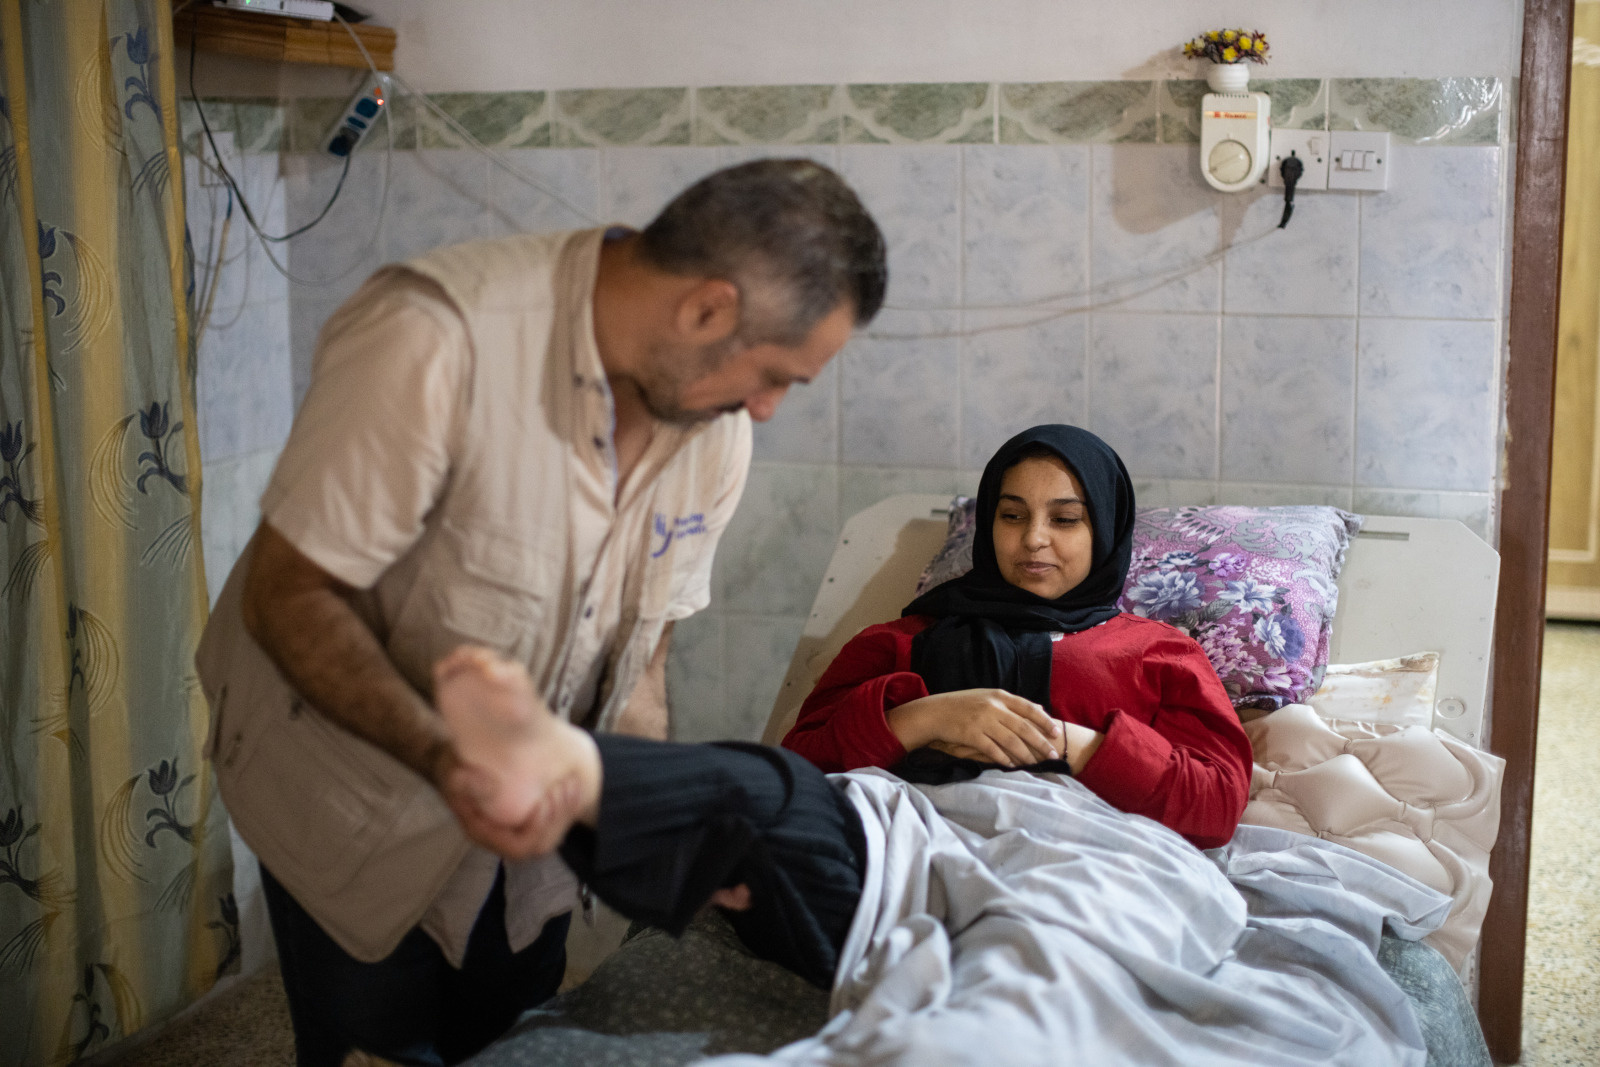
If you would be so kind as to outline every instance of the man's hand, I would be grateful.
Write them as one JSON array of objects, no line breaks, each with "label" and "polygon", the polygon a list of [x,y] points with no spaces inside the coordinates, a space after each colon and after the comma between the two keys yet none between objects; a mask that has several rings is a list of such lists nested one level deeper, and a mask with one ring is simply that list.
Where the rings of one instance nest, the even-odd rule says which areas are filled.
[{"label": "man's hand", "polygon": [[887,724],[907,750],[938,744],[947,752],[954,746],[977,755],[968,756],[1007,767],[1020,766],[1061,757],[1065,741],[1061,723],[1032,701],[999,689],[969,689],[927,696],[896,707],[886,714]]},{"label": "man's hand", "polygon": [[509,826],[491,819],[483,810],[483,805],[493,796],[495,785],[484,773],[462,762],[452,748],[440,760],[434,784],[469,838],[475,843],[508,860],[517,861],[548,854],[558,848],[576,819],[581,802],[579,786],[575,779],[568,779],[545,792],[519,824]]}]

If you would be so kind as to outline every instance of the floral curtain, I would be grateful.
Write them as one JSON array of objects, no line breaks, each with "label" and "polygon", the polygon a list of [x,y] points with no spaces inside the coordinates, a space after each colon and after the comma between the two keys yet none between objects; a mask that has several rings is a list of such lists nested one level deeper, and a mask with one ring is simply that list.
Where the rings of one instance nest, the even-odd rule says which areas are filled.
[{"label": "floral curtain", "polygon": [[199,539],[199,473],[176,118],[170,5],[164,0],[0,0],[0,1067],[68,1063],[181,1009],[237,964],[239,944],[226,821],[202,750],[207,718],[191,660],[207,608]]}]

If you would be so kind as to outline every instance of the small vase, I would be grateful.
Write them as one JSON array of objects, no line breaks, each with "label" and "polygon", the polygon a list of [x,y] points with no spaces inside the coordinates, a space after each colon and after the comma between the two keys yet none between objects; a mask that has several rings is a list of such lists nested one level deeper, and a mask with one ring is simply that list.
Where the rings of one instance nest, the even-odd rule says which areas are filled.
[{"label": "small vase", "polygon": [[1230,64],[1214,63],[1207,74],[1207,83],[1213,92],[1224,94],[1241,94],[1247,91],[1249,80],[1249,72],[1244,62]]}]

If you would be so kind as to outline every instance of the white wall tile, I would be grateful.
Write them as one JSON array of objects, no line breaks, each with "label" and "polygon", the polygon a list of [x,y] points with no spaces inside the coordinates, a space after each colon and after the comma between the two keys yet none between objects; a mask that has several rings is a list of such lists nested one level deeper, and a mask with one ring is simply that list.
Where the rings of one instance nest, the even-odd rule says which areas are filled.
[{"label": "white wall tile", "polygon": [[[890,496],[903,493],[934,493],[950,496],[962,491],[968,480],[959,471],[919,468],[855,467],[846,466],[839,469],[839,507],[840,527],[856,514]],[[975,480],[970,483],[975,491]]]},{"label": "white wall tile", "polygon": [[724,620],[720,611],[708,610],[674,624],[667,673],[667,687],[672,739],[685,742],[712,740],[725,735],[724,696]]},{"label": "white wall tile", "polygon": [[[411,165],[405,161],[415,153],[397,152],[391,165],[381,153],[361,153],[353,157],[344,191],[323,220],[286,244],[288,267],[298,281],[292,288],[292,299],[340,302],[354,292],[379,265],[386,261],[385,231],[394,221],[396,188],[400,172]],[[287,220],[292,228],[310,222],[325,205],[337,179],[340,164],[328,156],[295,154],[283,156],[287,201]],[[412,208],[426,210],[426,205],[413,201]]]},{"label": "white wall tile", "polygon": [[474,150],[431,150],[396,153],[385,231],[385,259],[401,262],[442,246],[485,237],[489,234],[488,197],[489,163]]},{"label": "white wall tile", "polygon": [[203,466],[201,535],[209,596],[213,605],[228,575],[259,523],[259,499],[265,489],[278,454],[278,449],[265,449]]},{"label": "white wall tile", "polygon": [[1392,515],[1454,519],[1462,522],[1490,544],[1494,544],[1495,514],[1494,494],[1487,493],[1388,490],[1358,487],[1354,489],[1352,509],[1358,513],[1376,515]]},{"label": "white wall tile", "polygon": [[963,272],[965,305],[1004,304],[1060,296],[1081,302],[1088,285],[1088,206],[1090,153],[1087,145],[964,146]]},{"label": "white wall tile", "polygon": [[717,607],[723,611],[793,615],[807,614],[831,553],[837,521],[837,468],[831,465],[789,465],[753,464],[741,503],[719,546],[713,576]]},{"label": "white wall tile", "polygon": [[834,463],[838,456],[839,426],[838,403],[840,358],[836,356],[810,384],[798,384],[790,387],[772,419],[754,424],[754,457],[759,460],[798,462]]},{"label": "white wall tile", "polygon": [[491,165],[488,172],[489,210],[485,234],[492,237],[521,233],[534,233],[583,228],[603,223],[600,208],[600,151],[596,149],[506,149],[497,152],[511,170]]},{"label": "white wall tile", "polygon": [[1492,488],[1497,420],[1494,408],[1497,334],[1495,323],[1383,319],[1362,320],[1357,385],[1356,485],[1368,487],[1488,491]]},{"label": "white wall tile", "polygon": [[292,405],[288,303],[246,304],[224,321],[214,316],[200,339],[197,402],[201,450],[204,461],[209,463],[265,448],[277,448],[286,439],[292,417]]},{"label": "white wall tile", "polygon": [[728,618],[726,633],[726,676],[724,726],[724,738],[759,742],[804,627],[805,617],[758,617],[734,615]]},{"label": "white wall tile", "polygon": [[1348,485],[1323,485],[1265,484],[1222,482],[1217,486],[1216,497],[1218,503],[1232,505],[1259,506],[1306,505],[1332,506],[1349,510],[1352,505],[1352,488]]},{"label": "white wall tile", "polygon": [[336,302],[305,297],[296,300],[291,304],[290,327],[290,359],[291,389],[293,410],[298,410],[310,382],[316,342],[322,326],[340,305]]},{"label": "white wall tile", "polygon": [[960,321],[956,314],[884,311],[865,332],[857,334],[838,357],[841,376],[841,458],[844,463],[892,466],[956,467],[958,452],[959,339],[954,336]]},{"label": "white wall tile", "polygon": [[964,339],[962,349],[962,467],[981,468],[1005,440],[1030,426],[1050,422],[1082,425],[1087,419],[1085,380],[1089,315],[1068,315],[1020,328],[1013,324],[1038,320],[1037,313],[968,313],[964,316],[965,328],[974,332]]},{"label": "white wall tile", "polygon": [[1221,265],[1206,261],[1222,247],[1222,208],[1227,196],[1211,189],[1200,176],[1197,145],[1096,145],[1092,147],[1091,248],[1092,278],[1098,301],[1119,298],[1121,310],[1215,311],[1220,308]]},{"label": "white wall tile", "polygon": [[1251,201],[1235,239],[1244,242],[1227,253],[1224,271],[1224,310],[1231,314],[1353,315],[1356,311],[1356,287],[1359,256],[1359,197],[1339,194],[1305,193],[1297,196],[1294,213],[1286,229],[1276,229],[1282,213],[1282,196],[1267,194]]},{"label": "white wall tile", "polygon": [[601,151],[601,181],[600,216],[606,222],[643,227],[668,203],[690,185],[719,168],[721,157],[716,147],[610,147]]},{"label": "white wall tile", "polygon": [[1217,486],[1215,482],[1183,479],[1150,479],[1133,477],[1136,503],[1138,507],[1161,507],[1195,505],[1209,505],[1233,502],[1219,498]]},{"label": "white wall tile", "polygon": [[1500,314],[1501,223],[1500,150],[1495,147],[1395,147],[1391,149],[1390,190],[1361,195],[1361,314],[1462,319],[1493,319]]},{"label": "white wall tile", "polygon": [[1222,477],[1233,481],[1313,483],[1348,483],[1352,473],[1354,383],[1357,327],[1354,318],[1272,317],[1228,316],[1223,319],[1222,434]]},{"label": "white wall tile", "polygon": [[1199,315],[1098,314],[1092,318],[1089,397],[1089,427],[1116,449],[1135,479],[1206,479],[1216,477],[1218,324],[1216,317]]},{"label": "white wall tile", "polygon": [[888,303],[899,306],[952,308],[959,299],[961,236],[960,152],[944,146],[845,146],[840,149],[840,170],[884,232],[888,253],[889,272]]}]

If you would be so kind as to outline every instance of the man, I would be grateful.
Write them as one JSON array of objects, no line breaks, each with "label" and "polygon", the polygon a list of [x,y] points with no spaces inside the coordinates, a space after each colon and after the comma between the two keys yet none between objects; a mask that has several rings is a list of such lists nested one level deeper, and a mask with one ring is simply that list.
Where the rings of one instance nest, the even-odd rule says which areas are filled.
[{"label": "man", "polygon": [[750,452],[750,419],[769,419],[791,384],[809,381],[881,304],[886,278],[882,236],[855,196],[832,171],[806,161],[757,161],[711,175],[680,195],[643,231],[601,230],[466,243],[378,272],[323,328],[309,391],[262,502],[263,522],[225,586],[196,658],[213,713],[211,751],[234,824],[259,855],[302,1067],[337,1065],[351,1048],[414,1064],[456,1063],[479,1049],[559,985],[574,879],[554,857],[522,862],[541,827],[491,819],[431,701],[433,662],[464,641],[486,645],[523,665],[553,712],[597,730],[665,736],[664,674],[671,623],[706,606],[713,549],[742,491]]}]

